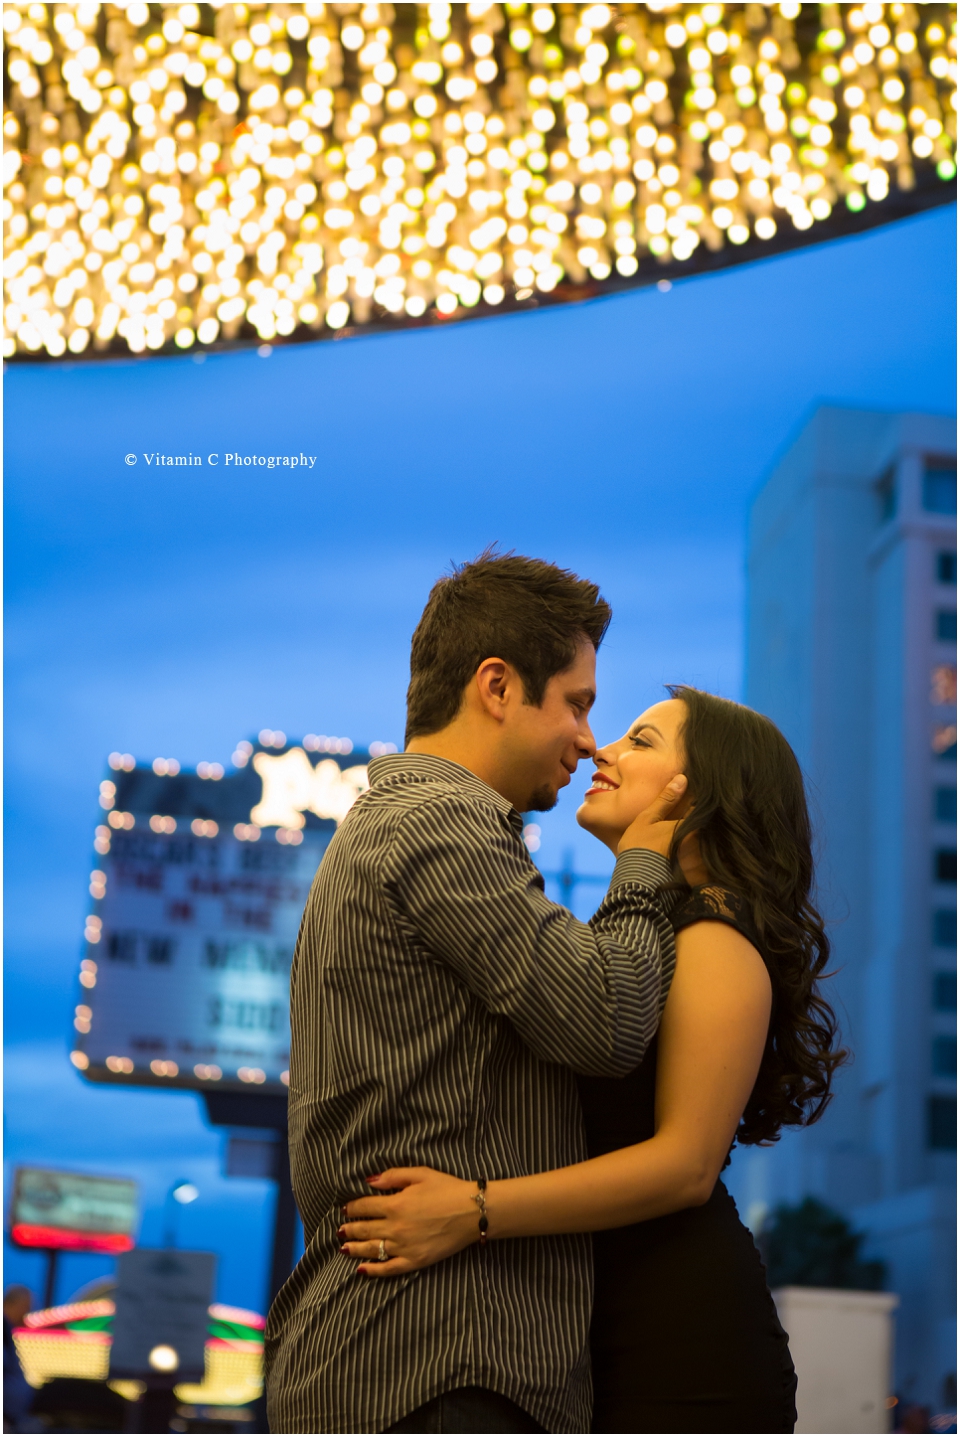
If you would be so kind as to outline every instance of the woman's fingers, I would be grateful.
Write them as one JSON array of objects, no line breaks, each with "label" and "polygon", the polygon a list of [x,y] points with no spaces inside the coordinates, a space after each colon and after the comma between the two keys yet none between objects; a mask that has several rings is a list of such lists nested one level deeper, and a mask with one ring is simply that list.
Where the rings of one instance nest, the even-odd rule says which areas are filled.
[{"label": "woman's fingers", "polygon": [[345,1256],[361,1260],[357,1270],[360,1275],[367,1277],[384,1277],[397,1276],[414,1270],[413,1264],[405,1258],[388,1256],[386,1261],[380,1261],[380,1241],[354,1241],[344,1244],[341,1250]]},{"label": "woman's fingers", "polygon": [[368,1241],[378,1241],[385,1236],[383,1231],[384,1223],[380,1221],[349,1221],[340,1225],[339,1232],[342,1236],[341,1241],[359,1242]]},{"label": "woman's fingers", "polygon": [[345,1204],[344,1210],[349,1220],[385,1218],[388,1210],[389,1198],[383,1196],[354,1199]]},{"label": "woman's fingers", "polygon": [[361,1264],[357,1269],[358,1274],[370,1278],[385,1278],[401,1275],[415,1270],[412,1264],[402,1258],[396,1258],[383,1263],[377,1262]]},{"label": "woman's fingers", "polygon": [[380,1190],[399,1190],[425,1178],[435,1170],[424,1167],[405,1167],[390,1169],[367,1179],[368,1184]]},{"label": "woman's fingers", "polygon": [[633,848],[645,848],[668,857],[678,820],[673,816],[677,811],[687,787],[686,775],[676,774],[658,796],[656,800],[638,815],[625,830],[618,844],[618,854]]},{"label": "woman's fingers", "polygon": [[[361,1263],[358,1272],[367,1277],[395,1276],[420,1270],[469,1246],[478,1236],[476,1207],[473,1201],[474,1183],[426,1168],[390,1169],[372,1181],[385,1185],[383,1196],[355,1199],[345,1204],[339,1231],[343,1254]],[[386,1260],[380,1263],[381,1250],[386,1253]]]},{"label": "woman's fingers", "polygon": [[341,1248],[341,1252],[345,1255],[361,1261],[379,1261],[379,1240],[371,1240],[363,1241],[355,1238],[346,1240]]},{"label": "woman's fingers", "polygon": [[385,1204],[389,1202],[391,1193],[395,1193],[424,1180],[433,1174],[433,1170],[425,1167],[417,1168],[394,1168],[368,1178],[367,1183],[380,1190],[382,1195],[377,1196],[353,1199],[344,1205],[344,1209],[349,1219],[362,1218],[385,1217],[387,1212]]}]

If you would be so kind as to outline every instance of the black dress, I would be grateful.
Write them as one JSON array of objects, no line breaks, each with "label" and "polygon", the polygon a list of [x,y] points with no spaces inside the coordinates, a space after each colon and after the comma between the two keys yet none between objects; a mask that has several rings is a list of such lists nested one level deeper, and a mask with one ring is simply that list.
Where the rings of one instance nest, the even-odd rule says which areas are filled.
[{"label": "black dress", "polygon": [[[786,1339],[767,1286],[760,1256],[723,1183],[718,1181],[707,1204],[627,1227],[594,1233],[595,1295],[591,1340],[595,1395],[593,1431],[605,1433],[785,1433],[794,1431],[796,1378]],[[657,1045],[654,1041],[642,1064],[624,1079],[578,1078],[591,1158],[653,1137]],[[715,888],[693,891],[672,917],[676,930],[703,919],[728,922],[756,944],[736,895]]]}]

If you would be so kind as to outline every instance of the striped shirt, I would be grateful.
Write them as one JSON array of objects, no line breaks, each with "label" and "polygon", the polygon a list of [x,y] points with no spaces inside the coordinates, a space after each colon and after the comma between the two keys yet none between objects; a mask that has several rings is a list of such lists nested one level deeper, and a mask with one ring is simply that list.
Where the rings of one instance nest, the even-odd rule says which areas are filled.
[{"label": "striped shirt", "polygon": [[573,1073],[619,1076],[637,1067],[657,1027],[673,968],[674,944],[666,906],[655,890],[670,877],[665,859],[639,849],[619,856],[605,901],[587,925],[550,900],[522,839],[522,819],[509,802],[464,767],[434,756],[399,753],[370,764],[371,787],[354,805],[328,847],[307,902],[291,974],[290,1148],[293,1185],[304,1226],[305,1254],[270,1310],[266,1350],[271,1431],[290,1433],[377,1433],[444,1391],[475,1385],[501,1392],[553,1433],[590,1431],[591,1385],[587,1341],[592,1292],[590,1237],[565,1235],[474,1245],[438,1265],[390,1280],[365,1280],[337,1249],[341,1202],[367,1192],[364,1176],[400,1165],[427,1165],[465,1178],[518,1176],[572,1164],[587,1156]]}]

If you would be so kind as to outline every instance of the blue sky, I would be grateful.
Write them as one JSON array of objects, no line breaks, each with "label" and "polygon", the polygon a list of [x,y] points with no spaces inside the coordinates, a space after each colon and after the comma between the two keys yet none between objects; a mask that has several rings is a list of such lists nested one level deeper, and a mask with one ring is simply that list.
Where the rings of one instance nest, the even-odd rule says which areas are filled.
[{"label": "blue sky", "polygon": [[[181,1214],[181,1242],[220,1252],[219,1300],[261,1308],[272,1192],[266,1183],[221,1177],[221,1135],[206,1126],[193,1095],[90,1088],[66,1061],[99,782],[109,750],[226,762],[237,740],[267,727],[401,741],[409,637],[433,579],[493,541],[558,561],[598,580],[616,613],[599,665],[598,737],[618,734],[669,680],[740,694],[747,505],[774,459],[818,402],[953,413],[955,402],[955,210],[951,207],[841,242],[676,284],[579,305],[435,329],[225,355],[10,367],[6,376],[6,1128],[8,1173],[20,1161],[137,1177],[144,1191],[143,1242],[159,1241],[161,1201],[171,1180],[190,1176],[202,1197]],[[572,823],[586,774],[543,821],[545,870],[573,847],[582,871],[605,873],[607,856]],[[316,453],[313,469],[156,468],[144,453]],[[60,1297],[106,1269],[98,1258],[66,1259]],[[40,1259],[7,1251],[7,1279],[39,1283]],[[581,890],[584,916],[597,890]]]}]

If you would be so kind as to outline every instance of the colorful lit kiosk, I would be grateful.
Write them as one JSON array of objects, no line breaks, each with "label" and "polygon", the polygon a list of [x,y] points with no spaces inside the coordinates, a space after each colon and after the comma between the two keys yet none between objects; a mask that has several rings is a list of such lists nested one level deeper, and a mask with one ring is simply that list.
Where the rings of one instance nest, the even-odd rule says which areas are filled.
[{"label": "colorful lit kiosk", "polygon": [[[67,1377],[104,1381],[108,1379],[114,1302],[109,1295],[29,1313],[23,1326],[14,1331],[15,1345],[28,1382],[36,1388],[53,1379]],[[263,1317],[252,1311],[216,1304],[209,1307],[209,1335],[205,1349],[205,1374],[201,1383],[182,1383],[174,1389],[179,1403],[191,1407],[242,1408],[257,1400],[262,1390]],[[118,1379],[109,1383],[113,1390],[131,1401],[141,1395],[142,1383]]]}]

